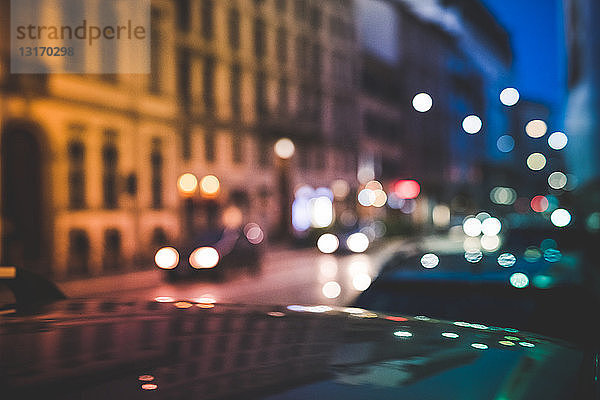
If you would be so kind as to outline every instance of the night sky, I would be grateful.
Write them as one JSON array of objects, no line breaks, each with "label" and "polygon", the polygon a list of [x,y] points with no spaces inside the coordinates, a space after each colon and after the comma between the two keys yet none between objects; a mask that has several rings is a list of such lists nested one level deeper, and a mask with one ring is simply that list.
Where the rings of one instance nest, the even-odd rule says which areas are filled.
[{"label": "night sky", "polygon": [[514,61],[514,86],[519,89],[523,97],[543,102],[555,107],[561,107],[564,98],[566,85],[565,72],[565,54],[562,0],[481,0],[496,17],[500,23],[510,34]]}]

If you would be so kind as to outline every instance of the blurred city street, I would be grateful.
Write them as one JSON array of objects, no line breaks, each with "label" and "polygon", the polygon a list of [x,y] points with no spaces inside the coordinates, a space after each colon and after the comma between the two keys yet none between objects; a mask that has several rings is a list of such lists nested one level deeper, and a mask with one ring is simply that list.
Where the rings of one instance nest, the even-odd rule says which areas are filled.
[{"label": "blurred city street", "polygon": [[364,290],[368,287],[391,252],[410,249],[411,245],[400,239],[393,239],[380,244],[374,251],[363,254],[339,255],[341,256],[321,254],[315,247],[304,249],[288,249],[273,247],[265,254],[261,272],[254,275],[243,269],[231,271],[222,282],[215,282],[208,279],[185,279],[172,283],[164,279],[163,271],[156,269],[112,277],[105,277],[68,282],[59,285],[69,297],[112,297],[120,300],[133,299],[153,299],[161,297],[171,297],[175,299],[192,299],[205,298],[224,303],[267,304],[281,304],[294,303],[307,304],[348,305]]}]

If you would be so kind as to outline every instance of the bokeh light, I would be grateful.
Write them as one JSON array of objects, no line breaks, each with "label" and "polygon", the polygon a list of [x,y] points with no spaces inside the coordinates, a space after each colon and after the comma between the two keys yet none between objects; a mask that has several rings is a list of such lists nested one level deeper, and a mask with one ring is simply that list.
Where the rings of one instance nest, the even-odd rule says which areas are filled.
[{"label": "bokeh light", "polygon": [[545,250],[543,254],[545,262],[546,261],[552,263],[559,262],[562,258],[562,254],[558,249],[552,248],[550,248]]},{"label": "bokeh light", "polygon": [[332,281],[328,281],[330,282],[325,283],[322,288],[322,292],[325,297],[331,299],[337,298],[341,293],[341,287],[338,282]]},{"label": "bokeh light", "polygon": [[480,220],[474,217],[468,217],[464,220],[463,225],[463,230],[466,235],[473,237],[479,236],[481,233],[481,226],[482,224]]},{"label": "bokeh light", "polygon": [[367,250],[369,243],[369,239],[365,234],[361,232],[357,232],[350,235],[346,240],[346,244],[349,250],[355,253],[361,253]]},{"label": "bokeh light", "polygon": [[565,173],[558,171],[554,171],[556,172],[551,173],[548,178],[548,183],[551,188],[556,189],[561,189],[565,187],[567,183],[567,177]]},{"label": "bokeh light", "polygon": [[439,265],[439,260],[438,256],[432,253],[428,253],[428,254],[423,255],[420,261],[422,266],[429,269],[434,268]]},{"label": "bokeh light", "polygon": [[503,89],[500,94],[500,99],[501,103],[507,106],[512,106],[516,104],[519,100],[520,96],[518,90],[514,88],[510,87]]},{"label": "bokeh light", "polygon": [[568,143],[568,139],[567,135],[562,132],[558,131],[553,133],[548,137],[548,144],[552,149],[556,150],[560,150],[564,148],[567,144]]},{"label": "bokeh light", "polygon": [[175,268],[178,264],[179,260],[179,253],[175,248],[171,247],[163,247],[156,252],[155,257],[155,262],[158,267],[162,269],[171,269]]},{"label": "bokeh light", "polygon": [[186,196],[190,196],[194,194],[197,188],[198,184],[197,179],[194,174],[188,173],[183,173],[178,179],[177,183],[178,189],[182,195]]},{"label": "bokeh light", "polygon": [[471,263],[476,263],[480,261],[483,257],[483,253],[479,250],[471,250],[465,252],[464,256],[467,261]]},{"label": "bokeh light", "polygon": [[220,183],[218,178],[213,175],[207,175],[201,179],[200,184],[201,189],[203,194],[208,196],[212,196],[216,195],[219,191],[220,187]]},{"label": "bokeh light", "polygon": [[551,221],[554,225],[558,227],[562,227],[566,226],[570,223],[571,219],[571,215],[568,210],[560,208],[552,212],[551,217]]},{"label": "bokeh light", "polygon": [[536,212],[540,213],[545,211],[548,209],[549,203],[548,199],[544,196],[540,195],[533,197],[530,203],[531,209]]},{"label": "bokeh light", "polygon": [[600,231],[600,212],[594,212],[590,214],[589,214],[587,218],[586,219],[586,229],[591,232],[596,232]]},{"label": "bokeh light", "polygon": [[346,198],[350,191],[350,187],[347,181],[346,181],[342,179],[336,179],[338,180],[334,180],[331,184],[331,190],[336,200],[343,200]]},{"label": "bokeh light", "polygon": [[264,239],[264,232],[258,224],[254,223],[249,223],[245,225],[245,226],[243,231],[248,241],[252,244],[256,245],[261,243]]},{"label": "bokeh light", "polygon": [[373,206],[378,208],[382,207],[386,204],[387,200],[387,196],[385,192],[382,190],[378,189],[373,191],[373,192],[375,196],[374,200],[372,204]]},{"label": "bokeh light", "polygon": [[339,239],[334,235],[330,233],[322,234],[317,241],[317,246],[319,250],[323,253],[327,254],[334,253],[338,249],[339,245]]},{"label": "bokeh light", "polygon": [[533,246],[530,246],[525,250],[524,255],[524,260],[528,262],[534,262],[538,261],[541,257],[542,255],[541,251],[537,248]]},{"label": "bokeh light", "polygon": [[539,138],[545,135],[547,131],[547,124],[542,120],[537,119],[529,121],[526,125],[525,130],[527,135],[533,138]]},{"label": "bokeh light", "polygon": [[513,150],[515,145],[515,142],[512,136],[508,135],[503,135],[498,138],[497,142],[497,146],[498,150],[504,153],[507,153]]},{"label": "bokeh light", "polygon": [[494,217],[491,217],[486,219],[482,222],[481,229],[481,230],[484,235],[491,236],[497,235],[501,230],[502,226],[501,221]]},{"label": "bokeh light", "polygon": [[494,187],[490,192],[490,199],[493,203],[503,205],[510,205],[514,203],[517,198],[517,194],[515,190],[511,188],[505,187]]},{"label": "bokeh light", "polygon": [[486,344],[478,343],[473,343],[472,342],[471,347],[481,350],[485,350],[489,348]]},{"label": "bokeh light", "polygon": [[486,251],[491,252],[495,251],[499,248],[501,243],[500,238],[500,237],[496,235],[492,236],[483,235],[480,240],[481,247]]},{"label": "bokeh light", "polygon": [[415,110],[419,112],[426,112],[430,110],[433,104],[433,101],[430,95],[426,93],[419,93],[413,97],[412,104]]},{"label": "bokeh light", "polygon": [[502,267],[506,268],[511,267],[516,263],[516,257],[511,253],[504,253],[500,255],[499,255],[497,259],[498,264]]},{"label": "bokeh light", "polygon": [[309,201],[311,224],[312,227],[319,228],[323,228],[329,226],[333,221],[334,214],[333,209],[333,204],[329,197],[322,196],[320,197],[314,198]]},{"label": "bokeh light", "polygon": [[368,289],[372,282],[371,278],[368,274],[364,273],[359,273],[352,277],[352,284],[355,289],[361,291]]},{"label": "bokeh light", "polygon": [[433,224],[437,227],[443,228],[448,226],[450,222],[450,218],[451,216],[449,207],[445,205],[436,205],[432,211],[432,216]]},{"label": "bokeh light", "polygon": [[413,180],[399,180],[394,184],[393,191],[397,197],[397,198],[402,199],[414,199],[419,195],[420,191],[420,187],[419,183]]},{"label": "bokeh light", "polygon": [[480,118],[478,116],[474,115],[470,115],[466,117],[465,117],[462,123],[463,130],[467,133],[470,134],[475,134],[479,132],[481,130],[482,126],[482,122]]},{"label": "bokeh light", "polygon": [[292,157],[295,151],[295,147],[293,142],[288,138],[281,138],[275,143],[274,148],[275,154],[282,159],[288,159]]},{"label": "bokeh light", "polygon": [[376,199],[376,195],[374,191],[370,189],[362,189],[357,196],[359,204],[363,206],[368,207],[373,205]]},{"label": "bokeh light", "polygon": [[528,286],[529,284],[529,279],[527,275],[523,273],[518,272],[513,274],[512,274],[509,279],[510,284],[516,288],[524,288]]},{"label": "bokeh light", "polygon": [[194,268],[199,269],[207,269],[215,267],[219,261],[219,255],[216,249],[209,247],[200,247],[193,251],[189,258],[190,265]]},{"label": "bokeh light", "polygon": [[540,170],[544,168],[546,164],[546,157],[541,153],[533,153],[528,156],[527,161],[527,166],[532,170],[536,171]]}]

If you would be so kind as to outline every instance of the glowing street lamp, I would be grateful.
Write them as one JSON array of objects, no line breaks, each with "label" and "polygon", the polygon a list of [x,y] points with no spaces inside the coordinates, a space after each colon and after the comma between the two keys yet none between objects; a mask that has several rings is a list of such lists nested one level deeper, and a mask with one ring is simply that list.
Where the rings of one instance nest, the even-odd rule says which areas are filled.
[{"label": "glowing street lamp", "polygon": [[284,159],[288,159],[292,157],[295,151],[295,145],[290,139],[286,138],[281,138],[275,143],[274,148],[275,153],[279,158]]},{"label": "glowing street lamp", "polygon": [[293,155],[295,151],[295,144],[288,138],[281,138],[274,144],[274,151],[280,162],[278,163],[279,171],[279,193],[280,205],[279,228],[279,236],[282,238],[286,238],[290,236],[292,217],[291,206],[290,181],[289,160]]}]

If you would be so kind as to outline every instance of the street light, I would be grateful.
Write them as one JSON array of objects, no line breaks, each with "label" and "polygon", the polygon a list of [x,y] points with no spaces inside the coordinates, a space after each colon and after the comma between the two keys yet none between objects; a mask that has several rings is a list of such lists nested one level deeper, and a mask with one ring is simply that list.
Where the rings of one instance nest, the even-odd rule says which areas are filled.
[{"label": "street light", "polygon": [[288,138],[281,138],[274,144],[274,151],[279,159],[278,164],[278,175],[280,208],[278,236],[282,239],[290,237],[291,213],[290,179],[290,167],[289,160],[293,155],[295,151],[295,144]]},{"label": "street light", "polygon": [[184,203],[182,213],[183,222],[185,237],[185,241],[189,240],[193,234],[194,214],[194,202],[193,197],[198,187],[198,181],[195,175],[191,173],[184,173],[177,179],[177,186]]}]

